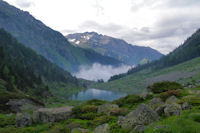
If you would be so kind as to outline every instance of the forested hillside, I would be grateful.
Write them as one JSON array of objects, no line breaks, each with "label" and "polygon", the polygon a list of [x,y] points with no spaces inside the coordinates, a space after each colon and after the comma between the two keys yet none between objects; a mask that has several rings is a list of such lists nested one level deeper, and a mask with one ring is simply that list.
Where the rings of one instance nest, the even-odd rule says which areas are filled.
[{"label": "forested hillside", "polygon": [[127,72],[129,73],[124,74],[116,75],[112,77],[111,77],[110,81],[121,78],[127,75],[133,74],[142,70],[146,69],[150,69],[151,71],[155,71],[172,66],[179,64],[192,59],[200,56],[200,29],[199,29],[181,45],[178,47],[173,51],[167,55],[162,57],[160,60],[154,61],[150,63],[142,65],[138,65],[137,67],[132,69]]},{"label": "forested hillside", "polygon": [[39,54],[43,56],[47,59],[68,71],[73,72],[78,70],[80,65],[90,65],[96,62],[106,65],[118,65],[121,63],[117,60],[109,57],[103,56],[93,51],[75,47],[69,43],[65,37],[60,33],[48,27],[40,21],[36,19],[28,13],[16,8],[1,0],[0,1],[0,28],[4,28],[7,32],[11,33],[19,42],[30,48],[31,48]]},{"label": "forested hillside", "polygon": [[0,29],[0,81],[1,79],[0,85],[1,89],[8,91],[13,91],[15,92],[20,91],[38,96],[44,96],[43,94],[47,92],[50,93],[49,89],[49,83],[58,82],[62,82],[67,85],[67,84],[71,84],[78,88],[78,83],[77,79],[71,76],[71,74],[65,71],[54,64],[50,62],[43,57],[37,54],[32,50],[29,48],[27,48],[21,44],[8,33],[2,29]]}]

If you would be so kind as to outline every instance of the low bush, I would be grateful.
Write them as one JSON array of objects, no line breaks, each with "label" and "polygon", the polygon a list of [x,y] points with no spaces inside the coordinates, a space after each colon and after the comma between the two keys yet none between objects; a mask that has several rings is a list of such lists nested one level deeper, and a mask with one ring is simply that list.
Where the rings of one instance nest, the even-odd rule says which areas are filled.
[{"label": "low bush", "polygon": [[127,105],[134,105],[143,101],[143,99],[138,95],[134,95],[136,94],[132,95],[129,95],[125,97],[123,97],[119,99],[114,101],[115,102],[112,102],[116,104],[120,107]]},{"label": "low bush", "polygon": [[93,99],[88,101],[84,104],[87,105],[93,105],[98,106],[106,103],[106,101],[104,101],[96,99]]},{"label": "low bush", "polygon": [[95,126],[101,125],[105,123],[107,123],[112,120],[116,118],[112,116],[103,115],[105,116],[96,117],[93,122],[94,122]]},{"label": "low bush", "polygon": [[182,92],[183,91],[179,89],[177,90],[169,90],[165,92],[163,92],[159,94],[160,98],[164,101],[171,96],[173,96],[173,95],[177,97],[180,97]]},{"label": "low bush", "polygon": [[169,90],[174,90],[183,89],[183,86],[180,84],[176,82],[166,81],[160,81],[162,82],[158,82],[151,85],[147,87],[148,91],[150,91],[154,93],[160,93],[165,92]]},{"label": "low bush", "polygon": [[111,111],[110,115],[117,116],[126,116],[124,115],[128,114],[129,110],[128,112],[128,108],[118,108],[118,109]]},{"label": "low bush", "polygon": [[183,97],[180,101],[179,99],[178,103],[183,104],[185,102],[187,102],[191,105],[196,106],[200,106],[200,97],[194,96],[187,96]]}]

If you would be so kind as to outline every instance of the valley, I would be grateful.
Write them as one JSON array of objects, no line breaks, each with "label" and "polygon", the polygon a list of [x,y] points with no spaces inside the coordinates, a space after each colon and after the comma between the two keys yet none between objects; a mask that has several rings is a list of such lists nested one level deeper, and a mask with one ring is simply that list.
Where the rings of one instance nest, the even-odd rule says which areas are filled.
[{"label": "valley", "polygon": [[[180,19],[181,29],[175,28],[180,26],[171,20],[178,17],[171,17],[166,20],[157,16],[156,19],[150,15],[136,15],[133,21],[129,15],[128,22],[125,18],[124,11],[131,10],[131,14],[136,14],[141,11],[146,14],[143,10],[132,11],[135,6],[129,7],[130,3],[126,3],[127,10],[123,10],[119,13],[109,13],[103,9],[108,7],[114,11],[114,6],[101,6],[96,0],[96,4],[88,2],[82,3],[79,0],[81,6],[66,5],[62,2],[72,2],[71,0],[67,1],[62,1],[52,4],[53,0],[48,2],[48,4],[43,1],[20,1],[0,0],[0,133],[200,133],[200,29],[194,23],[191,28],[189,21],[193,22],[195,14],[188,17],[188,21]],[[62,28],[68,28],[58,31],[54,30],[56,26],[53,28],[44,23],[38,19],[45,13],[49,14],[41,19],[50,18],[52,23],[55,22]],[[186,5],[192,9],[196,7],[182,1],[177,2],[173,2],[173,5],[164,2],[168,7],[178,8],[174,5]],[[142,9],[153,10],[152,8],[147,8],[151,2],[143,4],[143,2],[136,5]],[[70,17],[62,15],[59,19],[53,15],[58,16],[69,9],[70,14],[77,16]],[[90,19],[79,16],[86,8]],[[118,18],[107,24],[100,24],[96,22],[112,20],[114,16]],[[184,40],[184,35],[191,33],[192,30],[194,32]],[[154,9],[163,2],[158,3],[152,5]],[[145,27],[149,24],[155,24],[157,27]],[[146,21],[148,17],[156,20],[151,22]],[[180,42],[181,38],[183,42],[178,47],[175,43]],[[172,26],[162,26],[162,24],[175,24]],[[160,6],[164,9],[160,11],[166,11],[167,6]],[[47,12],[50,7],[54,12]],[[72,12],[72,8],[76,8],[76,12]],[[97,13],[90,9],[98,9]],[[38,12],[41,16],[39,17],[34,13]],[[73,23],[67,23],[74,18]],[[157,50],[162,50],[162,52],[168,54],[163,54]],[[89,20],[96,18],[94,22]],[[136,24],[130,26],[130,22]],[[157,13],[151,12],[154,16]],[[119,25],[122,21],[124,25]],[[76,29],[71,29],[75,25]],[[82,18],[85,22],[81,23]],[[172,11],[170,15],[174,15]],[[123,16],[120,17],[122,11]],[[145,25],[141,26],[145,21]]]}]

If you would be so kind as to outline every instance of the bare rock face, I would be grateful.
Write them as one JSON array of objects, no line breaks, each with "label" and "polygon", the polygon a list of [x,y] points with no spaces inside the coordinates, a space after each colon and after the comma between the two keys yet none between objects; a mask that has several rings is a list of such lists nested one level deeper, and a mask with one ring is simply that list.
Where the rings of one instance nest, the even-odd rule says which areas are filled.
[{"label": "bare rock face", "polygon": [[131,112],[124,117],[122,118],[121,116],[118,120],[118,124],[123,128],[130,128],[134,129],[137,125],[146,125],[151,123],[160,119],[160,118],[156,112],[154,111],[148,106],[144,104],[141,104],[137,109]]},{"label": "bare rock face", "polygon": [[37,104],[32,101],[28,99],[10,99],[9,102],[6,103],[6,105],[10,106],[11,111],[16,112],[31,111],[36,110],[44,106]]},{"label": "bare rock face", "polygon": [[115,104],[107,103],[105,104],[104,104],[100,106],[99,105],[98,112],[99,113],[103,113],[109,115],[110,115],[111,112],[115,110],[119,109],[119,106]]},{"label": "bare rock face", "polygon": [[106,124],[108,123],[101,125],[95,128],[94,132],[92,133],[110,133],[110,129],[108,124]]},{"label": "bare rock face", "polygon": [[32,125],[32,121],[33,123],[31,115],[27,113],[23,114],[21,113],[17,113],[16,118],[16,127],[23,127],[21,128]]},{"label": "bare rock face", "polygon": [[69,119],[72,113],[72,107],[70,106],[65,106],[67,107],[53,108],[41,108],[34,112],[32,118],[33,116],[33,121],[36,122],[41,122],[46,123],[51,122],[55,122],[63,120]]},{"label": "bare rock face", "polygon": [[182,110],[181,105],[180,105],[176,103],[171,103],[173,104],[169,104],[165,107],[164,111],[166,116],[179,115],[181,114]]}]

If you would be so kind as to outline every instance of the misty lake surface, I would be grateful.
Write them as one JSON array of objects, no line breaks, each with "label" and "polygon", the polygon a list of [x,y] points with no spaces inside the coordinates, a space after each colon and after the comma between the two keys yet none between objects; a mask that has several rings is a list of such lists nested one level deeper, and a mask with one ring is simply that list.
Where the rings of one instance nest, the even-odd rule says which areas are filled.
[{"label": "misty lake surface", "polygon": [[110,101],[118,99],[121,97],[123,97],[127,95],[127,94],[122,92],[118,92],[103,90],[97,89],[91,88],[93,89],[89,89],[82,91],[78,92],[77,94],[73,94],[71,98],[71,100],[87,100],[96,99]]}]

